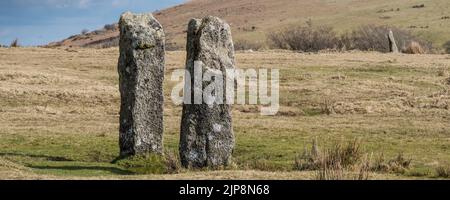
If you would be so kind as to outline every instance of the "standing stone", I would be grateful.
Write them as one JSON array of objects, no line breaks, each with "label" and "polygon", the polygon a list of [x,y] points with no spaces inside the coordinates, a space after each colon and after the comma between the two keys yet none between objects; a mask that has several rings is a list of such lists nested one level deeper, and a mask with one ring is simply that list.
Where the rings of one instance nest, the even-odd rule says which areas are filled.
[{"label": "standing stone", "polygon": [[399,51],[395,40],[394,35],[392,31],[393,30],[390,30],[388,35],[389,43],[390,52],[395,53],[399,53]]},{"label": "standing stone", "polygon": [[163,154],[163,146],[162,142],[163,138],[163,88],[165,57],[165,37],[162,26],[151,14],[134,14],[127,12],[122,15],[119,23],[120,29],[120,54],[118,68],[120,83],[121,102],[120,115],[120,155],[123,157],[140,154],[152,153]]},{"label": "standing stone", "polygon": [[[194,91],[196,90],[194,82],[194,61],[202,61],[203,65],[202,71],[211,70],[221,71],[224,75],[224,81],[226,78],[225,69],[235,69],[235,63],[234,46],[232,40],[230,26],[219,18],[213,17],[207,17],[202,20],[192,19],[188,25],[186,70],[191,73],[191,84],[193,89],[191,91],[191,104],[184,104],[183,109],[181,126],[180,147],[180,156],[183,167],[199,168],[206,167],[218,167],[230,164],[231,158],[235,143],[232,125],[231,105],[226,104],[226,80],[223,85],[224,103],[219,105],[215,103],[211,106],[204,103],[200,104],[194,104]],[[203,80],[202,87],[196,89],[204,89],[210,83]]]}]

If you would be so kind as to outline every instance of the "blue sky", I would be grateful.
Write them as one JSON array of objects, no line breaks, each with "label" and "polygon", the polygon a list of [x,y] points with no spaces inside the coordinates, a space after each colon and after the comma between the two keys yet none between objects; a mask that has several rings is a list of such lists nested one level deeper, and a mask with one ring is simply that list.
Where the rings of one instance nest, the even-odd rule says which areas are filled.
[{"label": "blue sky", "polygon": [[82,29],[95,30],[101,28],[106,24],[117,22],[120,15],[123,11],[142,12],[152,12],[158,9],[166,8],[184,2],[184,0],[0,0],[0,44],[9,45],[12,40],[18,38],[20,44],[26,46],[47,44],[47,43],[63,39],[75,34],[79,34]]}]

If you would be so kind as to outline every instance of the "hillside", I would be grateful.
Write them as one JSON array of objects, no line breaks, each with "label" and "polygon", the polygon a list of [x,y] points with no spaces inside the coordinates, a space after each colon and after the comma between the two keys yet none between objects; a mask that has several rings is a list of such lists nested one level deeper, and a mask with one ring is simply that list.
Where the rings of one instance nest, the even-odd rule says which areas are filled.
[{"label": "hillside", "polygon": [[[310,19],[314,25],[330,25],[340,32],[350,30],[361,25],[374,24],[395,26],[409,30],[425,39],[432,41],[438,47],[450,39],[450,19],[448,11],[450,10],[450,0],[436,0],[430,1],[418,0],[299,0],[194,0],[183,4],[160,11],[154,13],[155,17],[164,25],[167,36],[169,47],[184,47],[185,29],[190,18],[212,15],[223,18],[231,24],[235,40],[245,40],[257,43],[264,43],[266,39],[266,33],[295,24],[303,24]],[[105,44],[110,45],[117,44],[118,29],[102,30],[84,35],[78,35],[62,41],[49,44],[49,46],[76,46],[97,47]],[[425,7],[414,8],[412,7],[423,4]]]}]

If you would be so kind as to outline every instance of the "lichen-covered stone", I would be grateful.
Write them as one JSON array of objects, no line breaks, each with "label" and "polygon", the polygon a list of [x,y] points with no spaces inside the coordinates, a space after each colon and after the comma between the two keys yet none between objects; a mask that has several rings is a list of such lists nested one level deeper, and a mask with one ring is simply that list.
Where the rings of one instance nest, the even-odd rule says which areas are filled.
[{"label": "lichen-covered stone", "polygon": [[[230,162],[235,143],[232,125],[231,106],[225,103],[219,104],[214,103],[212,106],[205,104],[194,104],[194,91],[196,90],[194,82],[194,61],[202,61],[203,65],[203,73],[208,69],[221,71],[226,76],[225,69],[235,69],[235,61],[234,48],[229,25],[220,19],[213,17],[207,17],[201,20],[192,19],[188,25],[186,70],[190,72],[192,85],[191,96],[191,104],[184,104],[183,109],[181,126],[180,147],[180,155],[181,161],[184,167],[200,168],[205,167],[218,167],[228,165]],[[226,102],[226,81],[224,81],[223,89],[224,97],[224,102]],[[204,89],[210,82],[203,81],[202,87],[196,89]]]},{"label": "lichen-covered stone", "polygon": [[120,29],[120,54],[118,66],[121,98],[120,115],[120,153],[121,157],[133,155],[151,153],[156,153],[161,154],[163,151],[163,106],[164,102],[163,93],[163,88],[165,57],[165,37],[162,26],[151,14],[134,14],[127,12],[122,15],[119,23]]}]

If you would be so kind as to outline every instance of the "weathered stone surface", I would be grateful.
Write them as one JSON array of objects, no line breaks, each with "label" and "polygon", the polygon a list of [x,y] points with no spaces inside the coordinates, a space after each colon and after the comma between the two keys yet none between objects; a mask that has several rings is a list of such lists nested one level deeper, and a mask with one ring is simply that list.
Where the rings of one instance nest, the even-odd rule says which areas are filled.
[{"label": "weathered stone surface", "polygon": [[[203,81],[202,88],[194,88],[194,61],[203,61],[203,73],[207,70],[219,70],[225,74],[225,69],[235,69],[235,61],[234,48],[229,25],[223,21],[215,17],[207,17],[202,20],[194,19],[191,20],[188,27],[186,69],[191,73],[191,84],[193,89],[191,91],[191,104],[184,104],[182,116],[180,143],[180,155],[181,161],[184,167],[200,168],[205,167],[218,167],[230,164],[231,156],[235,143],[232,125],[231,106],[225,103],[209,105],[205,104],[194,104],[194,91],[197,89],[204,89],[210,82]],[[223,87],[224,99],[226,103],[226,81],[224,81]]]},{"label": "weathered stone surface", "polygon": [[162,26],[151,14],[134,14],[127,12],[122,15],[119,23],[120,27],[120,54],[118,68],[120,83],[121,102],[120,113],[120,152],[121,156],[126,156],[149,153],[157,153],[159,154],[163,152],[163,102],[164,104],[163,91],[164,70],[165,62],[165,37]]},{"label": "weathered stone surface", "polygon": [[395,53],[399,53],[399,51],[395,40],[394,35],[392,31],[393,30],[390,30],[388,36],[389,42],[390,52]]}]

